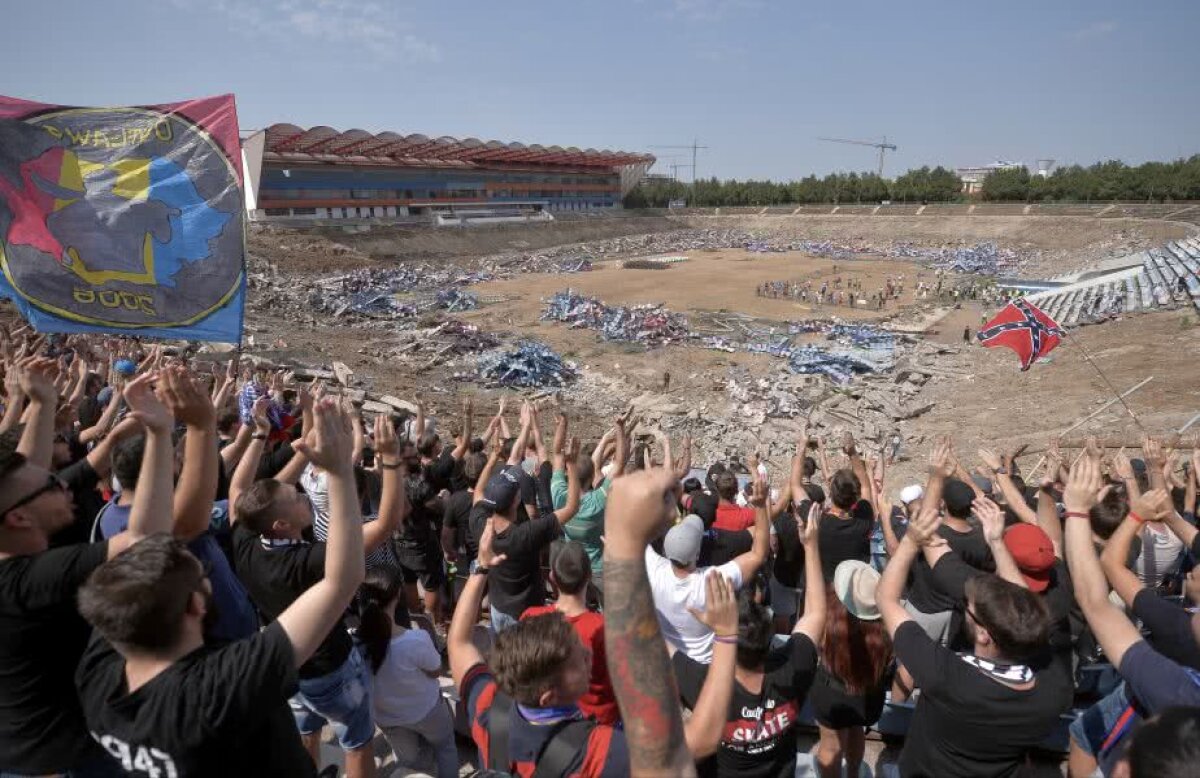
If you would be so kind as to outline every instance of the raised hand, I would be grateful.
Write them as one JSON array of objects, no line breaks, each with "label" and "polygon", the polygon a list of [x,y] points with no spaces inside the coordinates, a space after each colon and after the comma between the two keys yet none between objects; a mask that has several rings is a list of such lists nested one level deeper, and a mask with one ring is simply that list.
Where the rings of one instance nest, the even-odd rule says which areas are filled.
[{"label": "raised hand", "polygon": [[18,361],[17,366],[17,375],[22,392],[33,402],[38,402],[44,405],[56,405],[58,400],[58,392],[55,382],[59,374],[59,369],[55,360],[41,357],[28,357]]},{"label": "raised hand", "polygon": [[375,416],[373,428],[373,438],[375,451],[382,464],[393,465],[398,461],[399,449],[399,441],[390,420],[386,414],[379,414]]},{"label": "raised hand", "polygon": [[123,392],[124,399],[130,410],[130,415],[141,423],[148,431],[158,433],[170,433],[174,425],[174,417],[165,404],[156,395],[152,384],[159,379],[157,373],[149,372],[133,378],[125,386]]},{"label": "raised hand", "polygon": [[577,437],[572,437],[570,440],[565,452],[565,459],[567,464],[571,464],[578,461],[581,451],[581,440]]},{"label": "raised hand", "polygon": [[670,470],[655,468],[623,476],[613,481],[606,509],[606,534],[609,538],[618,537],[627,538],[632,542],[642,546],[657,536],[675,512],[675,491],[678,481]]},{"label": "raised hand", "polygon": [[1165,457],[1161,441],[1149,436],[1144,438],[1142,446],[1144,459],[1148,468],[1156,468],[1161,469],[1165,461]]},{"label": "raised hand", "polygon": [[156,392],[157,397],[167,408],[176,420],[190,427],[208,427],[215,423],[215,412],[210,395],[199,387],[188,370],[179,366],[160,371]]},{"label": "raised hand", "polygon": [[1117,478],[1127,481],[1135,479],[1135,474],[1130,460],[1124,452],[1123,448],[1114,455],[1112,462],[1114,472]]},{"label": "raised hand", "polygon": [[942,523],[942,518],[936,506],[923,506],[917,515],[910,521],[905,537],[911,538],[919,547],[934,545],[943,541],[938,531]]},{"label": "raised hand", "polygon": [[495,554],[493,549],[494,535],[494,520],[490,517],[485,523],[484,529],[481,535],[477,555],[478,564],[485,568],[491,568],[501,563],[508,558],[505,554]]},{"label": "raised hand", "polygon": [[329,472],[347,475],[353,470],[353,433],[350,417],[336,400],[327,398],[314,407],[314,429],[307,434],[303,440],[292,443],[294,448],[308,458],[311,463]]},{"label": "raised hand", "polygon": [[818,543],[819,535],[819,529],[823,514],[823,508],[819,503],[811,502],[806,521],[798,523],[798,530],[799,538],[804,546],[813,546]]},{"label": "raised hand", "polygon": [[1085,438],[1085,452],[1088,457],[1093,459],[1099,461],[1103,458],[1104,450],[1100,445],[1096,436],[1090,435]]},{"label": "raised hand", "polygon": [[1144,521],[1163,521],[1174,512],[1174,504],[1169,492],[1164,489],[1153,489],[1142,494],[1131,503],[1130,510]]},{"label": "raised hand", "polygon": [[265,435],[269,434],[271,427],[268,412],[270,405],[270,401],[265,395],[257,399],[252,407],[252,416],[255,426],[255,433]]},{"label": "raised hand", "polygon": [[767,505],[768,491],[766,481],[755,470],[752,474],[752,489],[748,502],[756,508],[762,508]]},{"label": "raised hand", "polygon": [[738,631],[738,611],[737,600],[729,581],[720,573],[711,568],[705,579],[706,600],[704,612],[688,607],[692,616],[709,628],[716,634],[722,636],[736,635]]},{"label": "raised hand", "polygon": [[995,451],[985,448],[978,449],[978,456],[987,468],[994,472],[1002,469],[1002,459]]},{"label": "raised hand", "polygon": [[985,539],[989,543],[994,543],[1002,540],[1005,531],[1004,514],[996,504],[987,498],[976,498],[972,503],[973,513],[979,519]]},{"label": "raised hand", "polygon": [[954,457],[952,444],[949,436],[941,436],[936,441],[931,451],[930,458],[930,475],[942,478],[948,478],[954,474],[957,465]]},{"label": "raised hand", "polygon": [[1082,456],[1072,466],[1063,496],[1064,506],[1068,512],[1087,513],[1092,506],[1096,504],[1103,482],[1101,477],[1099,461],[1089,456]]}]

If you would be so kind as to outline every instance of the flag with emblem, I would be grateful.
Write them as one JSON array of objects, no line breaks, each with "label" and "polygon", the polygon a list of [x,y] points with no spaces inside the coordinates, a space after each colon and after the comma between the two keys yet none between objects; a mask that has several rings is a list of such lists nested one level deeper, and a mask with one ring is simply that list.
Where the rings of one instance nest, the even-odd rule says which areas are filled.
[{"label": "flag with emblem", "polygon": [[1011,302],[992,319],[982,326],[975,337],[985,347],[1004,347],[1014,350],[1021,360],[1021,371],[1028,370],[1036,359],[1043,357],[1059,345],[1065,333],[1058,323],[1034,305],[1023,298]]},{"label": "flag with emblem", "polygon": [[9,297],[38,332],[101,332],[238,343],[241,334],[244,292],[244,204],[240,140],[232,94],[169,104],[131,107],[87,108],[44,104],[0,96],[0,295]]}]

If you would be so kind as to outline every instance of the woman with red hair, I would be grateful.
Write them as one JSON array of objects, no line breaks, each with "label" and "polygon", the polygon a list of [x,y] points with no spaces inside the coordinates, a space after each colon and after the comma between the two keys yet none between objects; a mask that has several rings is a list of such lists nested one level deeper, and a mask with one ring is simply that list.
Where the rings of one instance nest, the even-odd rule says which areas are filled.
[{"label": "woman with red hair", "polygon": [[861,768],[865,745],[865,728],[878,722],[885,702],[886,675],[892,656],[892,648],[875,601],[875,588],[880,576],[868,563],[848,559],[837,566],[832,587],[827,592],[826,622],[820,653],[821,659],[809,697],[821,733],[816,759],[821,778],[839,778],[844,759],[846,776],[857,776]]}]

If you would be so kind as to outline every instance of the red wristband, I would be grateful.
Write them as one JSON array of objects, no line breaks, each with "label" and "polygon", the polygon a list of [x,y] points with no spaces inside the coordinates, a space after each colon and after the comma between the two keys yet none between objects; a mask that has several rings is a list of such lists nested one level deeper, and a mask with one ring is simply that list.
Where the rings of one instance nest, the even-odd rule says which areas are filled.
[{"label": "red wristband", "polygon": [[1128,514],[1128,517],[1133,519],[1136,522],[1140,524],[1145,522],[1146,520],[1144,519],[1135,512],[1131,510]]},{"label": "red wristband", "polygon": [[1077,518],[1090,519],[1089,514],[1085,512],[1071,511],[1066,511],[1064,514],[1065,518]]}]

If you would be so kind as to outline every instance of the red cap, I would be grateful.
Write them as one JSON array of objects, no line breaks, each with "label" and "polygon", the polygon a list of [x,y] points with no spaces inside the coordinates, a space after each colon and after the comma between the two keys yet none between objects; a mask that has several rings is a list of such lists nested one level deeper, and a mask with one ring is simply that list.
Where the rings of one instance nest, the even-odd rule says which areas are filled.
[{"label": "red cap", "polygon": [[1056,559],[1052,541],[1045,531],[1036,525],[1020,523],[1005,531],[1004,542],[1031,591],[1041,593],[1048,588],[1050,581],[1050,572],[1054,567]]}]

